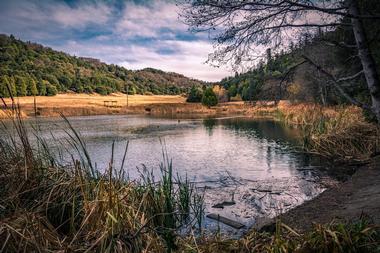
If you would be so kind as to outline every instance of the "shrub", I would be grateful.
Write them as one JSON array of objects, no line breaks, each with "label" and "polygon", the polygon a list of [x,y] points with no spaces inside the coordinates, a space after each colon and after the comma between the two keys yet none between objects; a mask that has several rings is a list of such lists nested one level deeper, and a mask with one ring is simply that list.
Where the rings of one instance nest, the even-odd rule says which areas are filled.
[{"label": "shrub", "polygon": [[95,92],[101,95],[108,95],[108,89],[107,91],[106,87],[102,86],[99,86],[95,88]]},{"label": "shrub", "polygon": [[186,101],[189,102],[201,102],[203,94],[203,92],[200,88],[193,86],[192,86]]},{"label": "shrub", "polygon": [[53,96],[57,94],[58,92],[58,88],[57,90],[56,86],[52,85],[48,85],[46,89],[46,95],[49,96]]},{"label": "shrub", "polygon": [[213,88],[207,88],[204,93],[202,99],[202,104],[209,107],[212,106],[214,106],[218,104],[218,100],[216,95],[212,89]]}]

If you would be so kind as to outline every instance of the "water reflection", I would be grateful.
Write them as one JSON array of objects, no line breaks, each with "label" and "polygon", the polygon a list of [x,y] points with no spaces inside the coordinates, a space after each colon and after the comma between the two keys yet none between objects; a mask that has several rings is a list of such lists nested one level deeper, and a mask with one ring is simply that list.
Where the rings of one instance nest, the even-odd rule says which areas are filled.
[{"label": "water reflection", "polygon": [[[180,175],[187,175],[201,188],[206,187],[206,211],[220,214],[238,220],[247,225],[254,223],[256,218],[261,216],[268,217],[287,210],[315,196],[324,189],[320,183],[321,174],[311,164],[308,157],[297,151],[296,147],[299,143],[300,134],[297,130],[286,127],[278,122],[266,119],[255,120],[244,118],[214,119],[197,120],[152,118],[141,116],[94,116],[90,117],[74,117],[70,118],[71,123],[83,137],[93,161],[100,170],[107,168],[111,155],[111,144],[115,140],[115,166],[119,168],[123,156],[126,141],[130,140],[125,167],[131,178],[137,178],[139,174],[136,168],[143,163],[157,175],[159,174],[158,166],[162,158],[160,138],[165,141],[168,154],[173,160],[173,165]],[[57,119],[44,119],[39,124],[43,134],[50,144],[68,150],[63,149],[62,158],[71,160],[71,153],[76,156],[75,150],[65,142],[66,130],[61,120]],[[211,208],[215,204],[230,200],[234,194],[235,205],[221,209]],[[217,226],[212,220],[207,220],[205,227],[216,230]],[[223,230],[227,232],[237,232],[221,224]],[[34,120],[29,123],[34,124]]]},{"label": "water reflection", "polygon": [[203,125],[208,132],[209,135],[211,136],[213,132],[212,132],[214,127],[217,125],[217,119],[211,118],[207,118],[203,120]]}]

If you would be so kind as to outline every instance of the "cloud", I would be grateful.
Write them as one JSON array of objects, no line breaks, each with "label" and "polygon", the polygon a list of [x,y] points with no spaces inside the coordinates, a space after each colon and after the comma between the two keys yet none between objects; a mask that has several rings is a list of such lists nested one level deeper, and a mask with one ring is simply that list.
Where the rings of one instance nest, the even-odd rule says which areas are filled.
[{"label": "cloud", "polygon": [[116,23],[116,32],[128,37],[134,36],[151,37],[156,37],[161,36],[163,31],[175,32],[182,31],[186,31],[186,25],[179,21],[178,14],[179,8],[173,3],[161,1],[154,1],[145,5],[137,4],[130,2],[126,5],[121,19]]},{"label": "cloud", "polygon": [[7,1],[0,1],[0,33],[13,34],[22,39],[40,43],[46,46],[75,55],[97,58],[107,63],[118,64],[130,69],[139,69],[149,67],[180,73],[190,77],[210,81],[218,81],[230,73],[226,68],[214,68],[204,63],[209,55],[213,50],[211,43],[204,35],[192,34],[187,31],[187,27],[178,18],[178,8],[174,3],[161,0],[143,1],[139,3],[135,1],[92,1],[88,0],[76,1],[64,1],[52,0],[46,1],[28,0],[11,0]]},{"label": "cloud", "polygon": [[[228,69],[224,68],[216,68],[204,63],[207,59],[207,54],[213,49],[210,43],[203,41],[191,42],[166,40],[168,41],[156,41],[154,45],[148,46],[144,46],[133,44],[110,45],[105,43],[101,43],[95,41],[83,43],[71,41],[57,49],[79,56],[88,56],[101,59],[107,63],[113,63],[129,69],[137,70],[149,67],[160,69],[165,71],[181,73],[189,77],[207,81],[218,81],[230,73]],[[171,54],[163,54],[159,53],[159,48],[172,48]]]},{"label": "cloud", "polygon": [[110,17],[111,13],[111,8],[104,4],[81,5],[81,6],[73,8],[65,4],[62,4],[58,6],[54,6],[51,10],[52,15],[51,16],[52,20],[66,27],[78,28],[82,28],[90,24],[106,24]]}]

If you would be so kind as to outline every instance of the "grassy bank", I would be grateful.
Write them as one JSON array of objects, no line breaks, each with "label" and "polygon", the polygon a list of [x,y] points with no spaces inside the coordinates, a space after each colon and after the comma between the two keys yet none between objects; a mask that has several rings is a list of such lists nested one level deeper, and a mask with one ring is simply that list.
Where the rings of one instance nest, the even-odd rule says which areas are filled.
[{"label": "grassy bank", "polygon": [[278,112],[277,117],[289,125],[302,129],[305,149],[309,152],[318,154],[329,158],[336,162],[366,162],[374,156],[378,155],[380,151],[380,126],[367,121],[362,110],[354,106],[346,106],[324,107],[320,105],[310,104],[306,104],[290,105],[286,103],[280,103],[277,108]]}]

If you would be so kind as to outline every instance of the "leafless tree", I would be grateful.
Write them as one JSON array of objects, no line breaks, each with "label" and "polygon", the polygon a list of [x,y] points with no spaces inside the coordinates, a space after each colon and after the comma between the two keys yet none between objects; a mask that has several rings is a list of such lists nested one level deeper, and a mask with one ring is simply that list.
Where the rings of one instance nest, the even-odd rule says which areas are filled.
[{"label": "leafless tree", "polygon": [[[338,27],[346,27],[352,30],[355,38],[356,46],[362,67],[361,71],[346,77],[336,77],[324,70],[306,55],[305,60],[317,68],[331,79],[338,91],[352,102],[363,107],[369,108],[380,123],[380,80],[375,61],[371,53],[363,24],[363,20],[380,20],[380,14],[367,13],[361,12],[357,0],[184,0],[182,16],[185,21],[193,31],[209,31],[211,36],[216,42],[216,48],[209,58],[210,62],[241,64],[245,61],[251,61],[257,53],[257,48],[264,47],[280,48],[287,44],[298,41],[301,35],[308,34],[312,35],[324,31],[332,31]],[[372,102],[370,106],[364,105],[349,97],[340,86],[340,82],[351,80],[361,75],[364,74]]]}]

